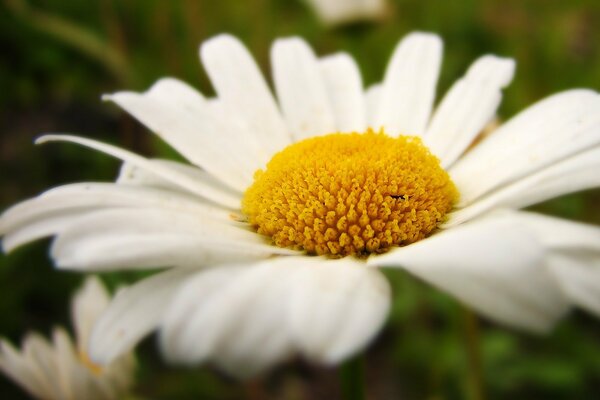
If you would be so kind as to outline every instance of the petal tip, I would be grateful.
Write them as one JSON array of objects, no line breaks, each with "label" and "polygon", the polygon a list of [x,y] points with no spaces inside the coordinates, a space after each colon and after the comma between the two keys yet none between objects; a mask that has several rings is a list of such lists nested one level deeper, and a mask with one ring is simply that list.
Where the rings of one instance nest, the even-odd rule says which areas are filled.
[{"label": "petal tip", "polygon": [[226,33],[222,33],[212,37],[201,44],[199,48],[199,54],[201,59],[204,60],[208,57],[212,57],[211,56],[213,52],[222,50],[223,48],[240,47],[244,47],[240,40],[236,37],[230,34]]},{"label": "petal tip", "polygon": [[426,44],[437,47],[443,47],[443,41],[441,37],[437,34],[432,32],[422,31],[413,31],[405,36],[401,41],[404,42],[420,42],[420,44]]}]

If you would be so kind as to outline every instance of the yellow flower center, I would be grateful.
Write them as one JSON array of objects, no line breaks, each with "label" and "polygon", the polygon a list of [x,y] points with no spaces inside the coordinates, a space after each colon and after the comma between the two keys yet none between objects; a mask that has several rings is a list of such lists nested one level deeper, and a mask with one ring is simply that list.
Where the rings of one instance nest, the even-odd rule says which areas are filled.
[{"label": "yellow flower center", "polygon": [[242,201],[242,211],[258,233],[269,236],[276,246],[302,249],[312,254],[340,257],[349,255],[364,256],[385,251],[392,246],[403,246],[425,238],[435,230],[458,199],[458,192],[445,170],[440,167],[438,159],[424,146],[419,138],[410,136],[390,137],[382,132],[376,133],[369,129],[366,133],[334,134],[312,138],[293,144],[275,155],[267,165],[266,170],[257,170],[253,183],[247,190]]}]

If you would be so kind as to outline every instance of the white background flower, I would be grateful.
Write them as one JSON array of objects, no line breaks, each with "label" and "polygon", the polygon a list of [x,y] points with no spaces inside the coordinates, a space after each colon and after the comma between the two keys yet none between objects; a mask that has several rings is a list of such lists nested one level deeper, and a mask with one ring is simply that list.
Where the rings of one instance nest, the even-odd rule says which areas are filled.
[{"label": "white background flower", "polygon": [[127,392],[133,381],[134,361],[132,354],[123,354],[109,364],[101,366],[92,364],[87,355],[90,335],[94,324],[110,302],[110,298],[106,290],[97,278],[89,277],[72,299],[72,318],[75,329],[75,344],[64,329],[60,327],[54,329],[51,342],[35,332],[28,333],[24,338],[21,353],[5,340],[0,341],[0,369],[36,398],[56,400],[79,399],[101,400],[118,399]]}]

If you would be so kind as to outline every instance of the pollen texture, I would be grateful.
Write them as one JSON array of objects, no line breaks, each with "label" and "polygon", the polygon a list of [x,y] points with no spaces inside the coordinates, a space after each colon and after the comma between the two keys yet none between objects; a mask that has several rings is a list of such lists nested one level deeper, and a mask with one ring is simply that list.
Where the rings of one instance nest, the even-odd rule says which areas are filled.
[{"label": "pollen texture", "polygon": [[246,190],[242,203],[242,211],[258,233],[271,237],[274,245],[304,250],[311,254],[341,257],[351,255],[361,256],[384,252],[392,246],[403,246],[425,238],[435,230],[458,199],[458,192],[445,170],[440,167],[439,161],[422,143],[418,137],[402,136],[395,138],[370,130],[365,133],[333,134],[308,139],[291,145],[274,156],[265,169],[256,171],[253,184]]}]

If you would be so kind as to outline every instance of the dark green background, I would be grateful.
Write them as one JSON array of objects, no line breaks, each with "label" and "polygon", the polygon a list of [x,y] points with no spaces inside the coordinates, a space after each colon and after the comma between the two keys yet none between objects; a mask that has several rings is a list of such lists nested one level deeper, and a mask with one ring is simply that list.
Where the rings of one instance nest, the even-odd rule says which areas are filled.
[{"label": "dark green background", "polygon": [[[112,105],[100,103],[100,94],[122,89],[143,90],[159,78],[168,75],[184,79],[208,94],[213,92],[197,60],[197,44],[217,33],[230,32],[241,37],[267,72],[270,43],[279,36],[299,35],[305,37],[320,55],[344,49],[357,57],[366,84],[380,80],[392,48],[403,35],[415,29],[438,32],[445,40],[445,56],[438,93],[443,93],[477,56],[488,52],[517,58],[518,66],[515,80],[506,92],[500,115],[505,118],[548,94],[574,87],[600,88],[600,1],[582,1],[392,1],[385,19],[378,24],[358,24],[328,31],[299,0],[242,0],[235,1],[154,0],[38,1],[3,0],[0,7],[0,209],[61,183],[88,180],[111,180],[115,175],[118,163],[99,154],[69,145],[32,146],[33,137],[46,132],[72,132],[118,144],[146,155],[175,155],[143,128]],[[467,399],[464,312],[456,302],[402,273],[389,273],[395,292],[393,310],[385,330],[366,355],[367,390],[371,399]],[[600,323],[584,312],[575,311],[547,337],[533,337],[482,321],[483,377],[489,399],[594,399],[600,396]],[[279,367],[259,380],[244,384],[236,383],[206,367],[190,370],[166,367],[155,352],[154,337],[144,342],[138,351],[140,366],[134,398],[171,399],[226,399],[249,398],[296,399],[337,398],[337,372],[294,361]],[[21,248],[9,256],[0,256],[0,333],[17,343],[26,331],[34,328],[47,334],[53,324],[68,324],[68,296],[83,278],[79,274],[54,271],[47,258],[48,240]],[[599,191],[592,191],[560,198],[536,207],[543,212],[600,224]],[[0,380],[1,399],[18,399],[27,397],[3,376]],[[109,285],[136,279],[133,273],[103,275]]]}]

